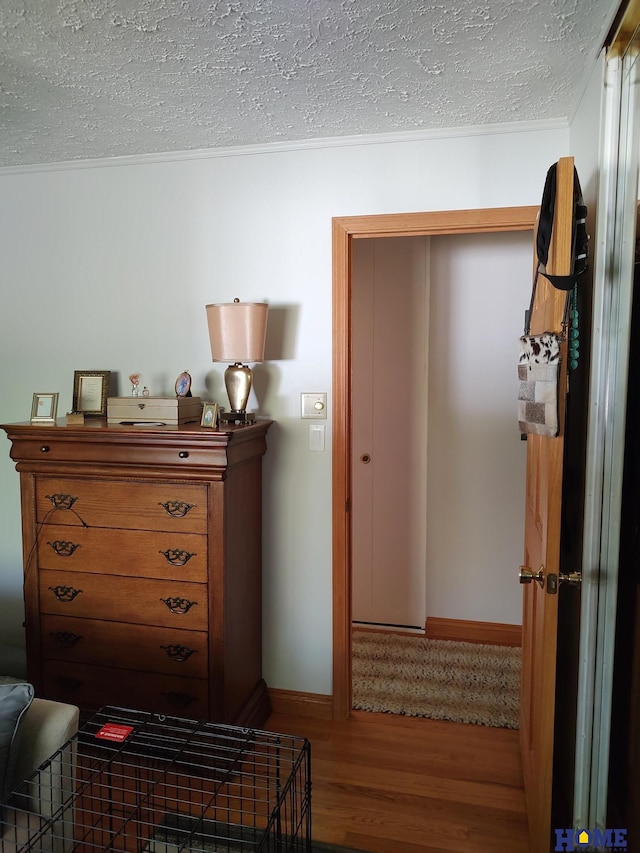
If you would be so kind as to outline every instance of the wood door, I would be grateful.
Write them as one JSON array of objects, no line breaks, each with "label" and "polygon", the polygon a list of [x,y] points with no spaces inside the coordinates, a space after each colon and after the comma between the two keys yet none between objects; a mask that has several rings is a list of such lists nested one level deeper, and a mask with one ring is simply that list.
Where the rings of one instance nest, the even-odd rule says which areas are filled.
[{"label": "wood door", "polygon": [[[549,574],[560,575],[560,542],[564,441],[566,370],[561,370],[560,406],[560,436],[553,438],[529,435],[527,439],[524,564],[534,573],[543,568],[544,584],[533,581],[523,586],[523,642],[520,738],[525,790],[528,810],[531,850],[535,853],[546,853],[550,848],[556,672],[556,652],[558,617],[558,595],[550,593],[547,584]],[[571,272],[571,245],[574,167],[573,158],[563,158],[558,162],[554,226],[547,270],[552,274],[565,275]],[[531,334],[538,334],[548,330],[560,331],[567,293],[556,289],[543,277],[539,276],[531,322]],[[566,344],[561,363],[566,366]]]}]

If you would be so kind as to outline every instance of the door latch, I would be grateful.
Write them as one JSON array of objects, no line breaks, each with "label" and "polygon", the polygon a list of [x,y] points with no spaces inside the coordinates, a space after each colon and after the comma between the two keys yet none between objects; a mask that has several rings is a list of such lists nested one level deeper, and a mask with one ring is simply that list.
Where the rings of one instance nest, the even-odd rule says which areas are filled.
[{"label": "door latch", "polygon": [[559,585],[564,584],[568,584],[572,586],[579,586],[582,581],[582,576],[580,572],[575,572],[565,573],[560,572],[559,574],[549,573],[547,577],[547,592],[550,594],[557,594]]}]

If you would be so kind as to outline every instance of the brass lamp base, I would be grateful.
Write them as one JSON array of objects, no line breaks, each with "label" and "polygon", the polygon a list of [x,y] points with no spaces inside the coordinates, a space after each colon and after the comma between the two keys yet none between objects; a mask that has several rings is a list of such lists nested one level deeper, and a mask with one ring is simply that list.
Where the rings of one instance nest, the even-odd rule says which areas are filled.
[{"label": "brass lamp base", "polygon": [[246,412],[246,407],[252,384],[252,372],[249,367],[238,362],[227,367],[224,377],[225,385],[229,399],[231,412],[222,412],[219,417],[222,421],[246,424],[255,422],[255,415]]},{"label": "brass lamp base", "polygon": [[225,385],[232,411],[240,412],[245,411],[252,384],[252,372],[249,367],[240,363],[235,363],[228,366],[225,372],[224,377]]}]

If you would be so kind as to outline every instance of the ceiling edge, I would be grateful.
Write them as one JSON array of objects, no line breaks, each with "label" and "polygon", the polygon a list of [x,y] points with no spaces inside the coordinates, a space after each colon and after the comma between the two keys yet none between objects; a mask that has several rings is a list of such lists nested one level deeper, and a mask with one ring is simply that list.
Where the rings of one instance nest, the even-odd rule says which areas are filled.
[{"label": "ceiling edge", "polygon": [[501,123],[484,125],[378,134],[320,138],[315,139],[221,148],[198,149],[173,152],[155,153],[47,163],[0,167],[0,177],[28,173],[138,165],[166,162],[218,158],[222,157],[277,153],[289,151],[409,142],[417,142],[427,140],[490,135],[509,133],[527,133],[531,132],[568,129],[570,123],[565,119]]}]

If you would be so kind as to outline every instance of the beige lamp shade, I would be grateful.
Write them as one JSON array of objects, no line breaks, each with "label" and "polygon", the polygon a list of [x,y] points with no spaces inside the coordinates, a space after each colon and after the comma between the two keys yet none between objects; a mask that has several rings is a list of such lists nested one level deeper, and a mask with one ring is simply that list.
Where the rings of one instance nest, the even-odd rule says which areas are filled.
[{"label": "beige lamp shade", "polygon": [[236,301],[232,303],[212,304],[206,306],[208,324],[212,358],[213,361],[246,363],[263,361],[265,344],[268,303],[243,303]]}]

